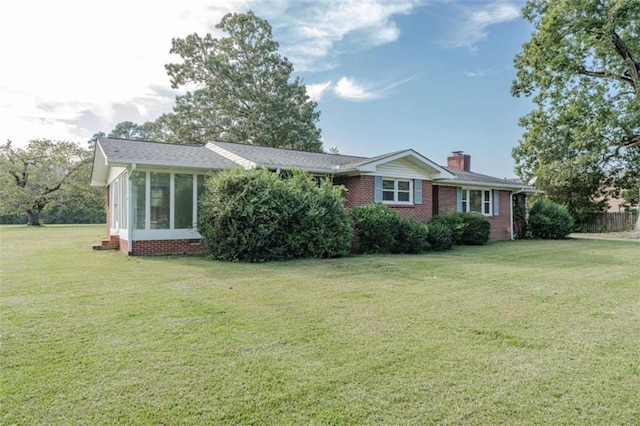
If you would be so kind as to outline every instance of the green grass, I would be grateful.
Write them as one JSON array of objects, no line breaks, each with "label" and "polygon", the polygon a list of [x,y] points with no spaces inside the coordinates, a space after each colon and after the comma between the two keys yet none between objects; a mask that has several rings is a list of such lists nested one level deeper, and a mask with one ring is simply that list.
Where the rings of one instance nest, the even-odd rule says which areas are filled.
[{"label": "green grass", "polygon": [[0,226],[1,275],[0,424],[584,424],[636,424],[640,418],[640,244],[587,240],[505,242],[414,256],[373,256],[263,264],[223,264],[196,257],[135,258],[112,252],[92,252],[89,246],[103,237],[103,226],[50,226],[39,229]]}]

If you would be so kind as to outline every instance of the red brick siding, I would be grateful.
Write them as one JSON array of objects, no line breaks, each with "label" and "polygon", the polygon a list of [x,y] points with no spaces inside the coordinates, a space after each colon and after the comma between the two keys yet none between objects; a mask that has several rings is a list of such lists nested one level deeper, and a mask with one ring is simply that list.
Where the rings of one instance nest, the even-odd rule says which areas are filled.
[{"label": "red brick siding", "polygon": [[339,185],[344,185],[347,190],[345,194],[346,205],[349,209],[361,205],[370,204],[374,202],[374,176],[356,176],[354,177],[336,177],[334,180],[334,184]]},{"label": "red brick siding", "polygon": [[511,226],[512,226],[510,218],[510,201],[511,203],[510,191],[500,191],[499,200],[499,215],[490,217],[491,227],[490,240],[507,240],[511,238]]},{"label": "red brick siding", "polygon": [[204,247],[201,240],[195,240],[198,242],[192,242],[194,240],[184,239],[179,239],[175,240],[154,240],[132,241],[132,255],[159,255],[182,254],[202,254],[204,251]]},{"label": "red brick siding", "polygon": [[454,213],[457,209],[457,187],[439,186],[439,193],[438,214],[440,215],[449,213],[453,211]]},{"label": "red brick siding", "polygon": [[[334,183],[344,185],[347,189],[345,196],[347,208],[352,208],[357,206],[370,204],[374,203],[374,195],[375,185],[373,176],[356,176],[354,177],[340,177],[334,179]],[[409,206],[407,205],[395,205],[389,204],[390,207],[398,211],[403,217],[412,218],[424,223],[428,221],[432,215],[432,181],[422,180],[422,204]]]},{"label": "red brick siding", "polygon": [[[490,240],[506,240],[511,238],[510,205],[510,191],[500,191],[499,211],[499,215],[489,217],[491,224]],[[439,206],[438,210],[439,214],[444,214],[457,210],[457,187],[443,186],[439,186]]]}]

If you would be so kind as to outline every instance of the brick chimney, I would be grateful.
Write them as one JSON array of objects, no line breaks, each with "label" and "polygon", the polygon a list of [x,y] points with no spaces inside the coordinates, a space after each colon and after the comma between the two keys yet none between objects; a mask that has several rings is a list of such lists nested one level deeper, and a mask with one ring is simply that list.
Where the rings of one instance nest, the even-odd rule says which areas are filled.
[{"label": "brick chimney", "polygon": [[453,151],[451,156],[447,157],[447,163],[448,167],[460,170],[466,171],[470,171],[470,155],[464,154],[463,155],[463,151]]}]

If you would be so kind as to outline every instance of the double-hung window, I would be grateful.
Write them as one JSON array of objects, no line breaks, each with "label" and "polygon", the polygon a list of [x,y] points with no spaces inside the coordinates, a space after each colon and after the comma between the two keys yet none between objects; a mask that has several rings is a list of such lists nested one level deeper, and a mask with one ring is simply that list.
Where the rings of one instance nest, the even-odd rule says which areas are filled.
[{"label": "double-hung window", "polygon": [[486,215],[492,215],[492,191],[483,189],[468,189],[462,188],[461,200],[462,212],[477,212]]},{"label": "double-hung window", "polygon": [[413,201],[412,196],[413,192],[412,188],[413,184],[412,180],[402,179],[385,179],[382,180],[382,200],[386,203],[407,204],[411,204]]}]

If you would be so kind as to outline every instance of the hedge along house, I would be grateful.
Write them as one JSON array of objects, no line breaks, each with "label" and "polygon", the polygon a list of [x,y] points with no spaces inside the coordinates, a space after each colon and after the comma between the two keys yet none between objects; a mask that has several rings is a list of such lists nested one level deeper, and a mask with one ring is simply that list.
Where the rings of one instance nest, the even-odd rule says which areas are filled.
[{"label": "hedge along house", "polygon": [[411,149],[394,152],[371,158],[333,154],[315,153],[234,143],[210,142],[203,146],[194,146],[105,138],[100,138],[95,146],[91,186],[107,187],[107,238],[93,249],[116,249],[132,255],[193,254],[202,253],[203,245],[197,229],[197,200],[203,190],[206,173],[234,167],[252,168],[262,167],[275,171],[297,168],[319,176],[327,176],[347,188],[346,205],[350,207],[373,203],[384,203],[397,210],[404,216],[427,222],[432,216],[453,211],[478,212],[487,216],[491,223],[491,240],[513,239],[512,198],[514,194],[536,192],[534,188],[512,181],[470,172],[470,156],[455,151],[444,168]]}]

